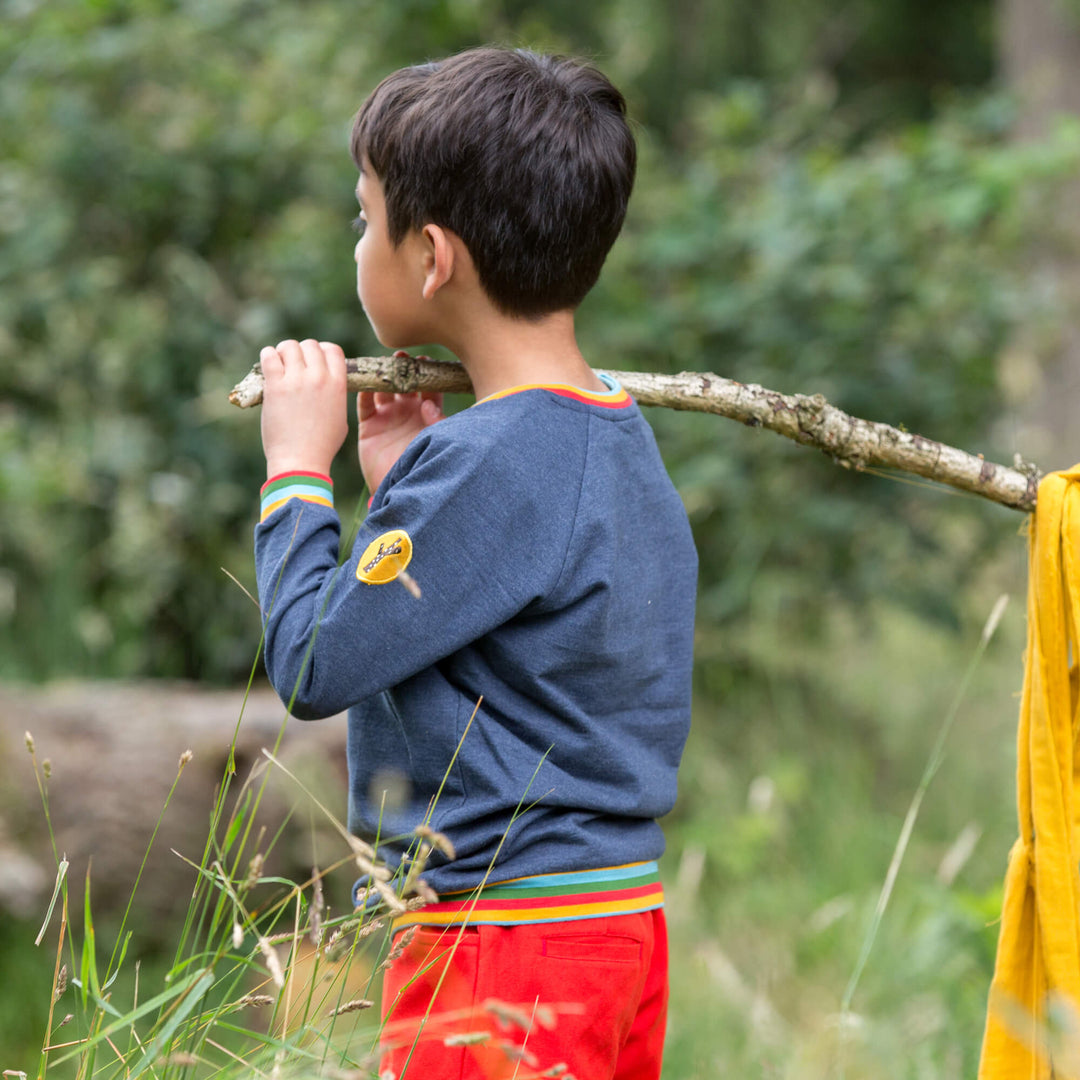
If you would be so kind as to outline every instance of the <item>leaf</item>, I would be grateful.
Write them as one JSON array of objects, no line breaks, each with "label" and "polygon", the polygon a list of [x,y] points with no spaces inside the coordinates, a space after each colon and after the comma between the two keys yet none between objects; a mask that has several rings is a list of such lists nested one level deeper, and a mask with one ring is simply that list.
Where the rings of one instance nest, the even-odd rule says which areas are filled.
[{"label": "leaf", "polygon": [[63,885],[69,865],[65,857],[60,861],[52,895],[45,918],[33,944],[39,946],[52,916],[55,906]]},{"label": "leaf", "polygon": [[93,993],[96,998],[100,998],[101,994],[96,962],[96,936],[92,920],[90,883],[91,879],[90,868],[88,864],[85,882],[84,909],[84,937],[81,962],[81,975],[79,979],[84,1009],[87,1005],[89,993]]}]

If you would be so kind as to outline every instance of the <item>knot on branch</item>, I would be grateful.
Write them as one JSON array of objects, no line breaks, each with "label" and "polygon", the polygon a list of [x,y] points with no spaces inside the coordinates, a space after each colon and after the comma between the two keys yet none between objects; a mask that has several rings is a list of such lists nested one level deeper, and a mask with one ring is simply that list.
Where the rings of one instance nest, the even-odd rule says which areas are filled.
[{"label": "knot on branch", "polygon": [[1034,478],[1036,481],[1042,477],[1042,471],[1035,463],[1025,460],[1018,451],[1013,458],[1013,468],[1017,471],[1029,478]]},{"label": "knot on branch", "polygon": [[828,403],[824,395],[818,393],[811,395],[794,394],[794,411],[797,418],[799,441],[815,444],[825,443],[822,447],[828,455],[837,459],[832,452],[835,448],[835,439],[827,431],[827,421],[826,408]]},{"label": "knot on branch", "polygon": [[816,393],[812,395],[796,395],[796,401],[800,410],[804,410],[809,413],[816,416],[821,414],[824,410],[828,403],[824,395],[820,393]]},{"label": "knot on branch", "polygon": [[392,368],[387,381],[390,386],[402,393],[411,393],[420,389],[421,383],[421,375],[418,359],[403,351],[397,351],[392,358]]}]

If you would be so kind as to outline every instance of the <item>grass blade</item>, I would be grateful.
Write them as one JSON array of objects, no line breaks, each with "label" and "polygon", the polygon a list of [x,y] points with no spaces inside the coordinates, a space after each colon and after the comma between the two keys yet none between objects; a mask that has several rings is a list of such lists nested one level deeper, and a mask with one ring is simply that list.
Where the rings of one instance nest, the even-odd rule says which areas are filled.
[{"label": "grass blade", "polygon": [[925,794],[944,757],[944,745],[979,664],[1004,612],[1008,597],[1004,593],[996,602],[984,626],[979,643],[970,661],[937,736],[919,784],[910,804],[882,886],[872,920],[863,941],[859,956],[841,1002],[841,1031],[845,1030],[855,992],[870,955],[895,884]]},{"label": "grass blade", "polygon": [[213,971],[204,971],[196,975],[194,984],[182,1001],[178,1003],[175,1011],[164,1024],[133,1069],[127,1076],[126,1080],[134,1080],[164,1052],[176,1031],[190,1015],[216,981]]},{"label": "grass blade", "polygon": [[69,865],[65,857],[60,861],[52,895],[44,920],[34,942],[35,946],[39,946],[50,921],[64,882]]},{"label": "grass blade", "polygon": [[83,1006],[87,1008],[88,994],[92,992],[96,998],[101,996],[96,963],[96,937],[92,919],[91,902],[91,879],[90,868],[88,865],[85,882],[84,909],[84,936],[81,963],[81,975],[80,984]]}]

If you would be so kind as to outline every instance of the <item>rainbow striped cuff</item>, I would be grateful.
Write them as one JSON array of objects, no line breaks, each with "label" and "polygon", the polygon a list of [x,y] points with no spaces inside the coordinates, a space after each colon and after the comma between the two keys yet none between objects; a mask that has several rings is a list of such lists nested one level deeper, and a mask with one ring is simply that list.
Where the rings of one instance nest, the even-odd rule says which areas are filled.
[{"label": "rainbow striped cuff", "polygon": [[581,872],[549,874],[501,882],[473,892],[444,894],[442,901],[399,916],[393,922],[393,930],[408,926],[507,925],[569,921],[653,910],[663,906],[663,893],[656,861]]},{"label": "rainbow striped cuff", "polygon": [[282,506],[290,499],[294,498],[328,507],[333,508],[333,485],[330,477],[322,474],[297,471],[277,475],[266,482],[261,489],[261,504],[260,523],[265,522],[269,515]]}]

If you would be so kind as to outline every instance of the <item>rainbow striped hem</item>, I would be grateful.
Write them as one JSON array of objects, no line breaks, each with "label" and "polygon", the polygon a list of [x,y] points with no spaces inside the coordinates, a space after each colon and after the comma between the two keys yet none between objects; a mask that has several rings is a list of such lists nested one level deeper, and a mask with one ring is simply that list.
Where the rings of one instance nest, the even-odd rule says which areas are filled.
[{"label": "rainbow striped hem", "polygon": [[281,474],[270,479],[263,486],[260,492],[261,500],[260,523],[265,521],[275,511],[292,498],[333,508],[333,485],[330,477],[321,474],[296,471]]},{"label": "rainbow striped hem", "polygon": [[549,874],[501,882],[484,888],[477,892],[445,894],[441,901],[397,917],[393,922],[393,930],[408,926],[507,925],[569,921],[652,910],[663,907],[663,894],[657,863],[653,861],[582,872]]},{"label": "rainbow striped hem", "polygon": [[607,392],[597,392],[589,391],[567,384],[547,384],[541,383],[517,385],[487,396],[475,404],[481,404],[530,390],[542,389],[558,395],[589,404],[616,409],[626,408],[632,403],[632,399],[616,380],[607,374],[597,373],[601,381],[610,388]]}]

